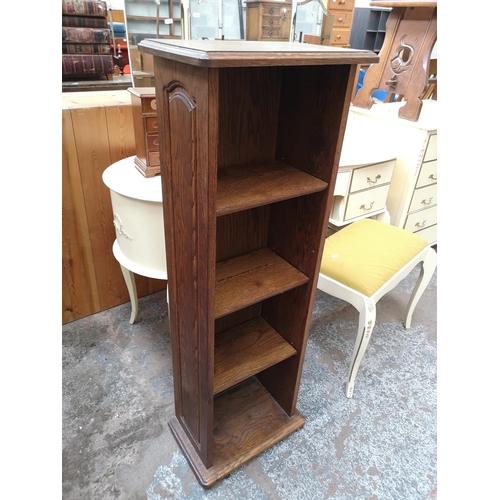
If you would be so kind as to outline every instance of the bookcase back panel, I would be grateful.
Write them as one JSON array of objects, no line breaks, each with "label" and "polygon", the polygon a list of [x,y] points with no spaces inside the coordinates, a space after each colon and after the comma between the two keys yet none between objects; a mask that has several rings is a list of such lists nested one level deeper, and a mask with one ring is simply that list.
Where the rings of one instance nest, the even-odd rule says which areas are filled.
[{"label": "bookcase back panel", "polygon": [[348,66],[316,66],[314,67],[294,67],[284,68],[281,96],[276,158],[294,167],[304,171],[327,182],[331,181],[332,169],[331,160],[335,155],[337,164],[341,150],[336,151],[337,138],[345,126],[341,121],[348,102],[344,97],[349,80],[355,78]]},{"label": "bookcase back panel", "polygon": [[277,129],[277,119],[279,104],[279,90],[281,78],[281,68],[265,67],[267,68],[225,68],[220,70],[219,77],[219,127],[218,164],[219,168],[257,163],[274,159]]},{"label": "bookcase back panel", "polygon": [[217,242],[216,261],[225,260],[246,253],[254,251],[267,246],[268,223],[270,206],[262,206],[251,210],[243,211],[223,216],[217,218]]}]

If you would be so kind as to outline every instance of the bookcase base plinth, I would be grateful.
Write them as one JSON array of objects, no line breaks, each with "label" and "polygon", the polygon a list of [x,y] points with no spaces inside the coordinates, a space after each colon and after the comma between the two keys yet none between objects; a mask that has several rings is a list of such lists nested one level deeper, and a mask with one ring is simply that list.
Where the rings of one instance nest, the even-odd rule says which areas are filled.
[{"label": "bookcase base plinth", "polygon": [[215,400],[214,419],[214,456],[212,468],[206,468],[176,417],[172,418],[169,423],[171,429],[198,480],[204,488],[209,488],[215,483],[304,425],[305,421],[304,417],[297,411],[292,416],[288,416],[256,378],[252,377],[235,388],[218,396]]}]

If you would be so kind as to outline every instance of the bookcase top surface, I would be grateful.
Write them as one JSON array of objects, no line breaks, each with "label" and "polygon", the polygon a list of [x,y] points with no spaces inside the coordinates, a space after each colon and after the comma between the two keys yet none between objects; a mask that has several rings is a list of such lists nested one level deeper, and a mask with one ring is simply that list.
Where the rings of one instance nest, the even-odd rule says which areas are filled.
[{"label": "bookcase top surface", "polygon": [[379,59],[377,55],[370,51],[300,43],[296,42],[270,42],[239,40],[181,40],[159,39],[145,39],[139,43],[140,50],[156,56],[197,66],[213,67],[264,66],[298,66],[321,65],[364,64],[378,63]]}]

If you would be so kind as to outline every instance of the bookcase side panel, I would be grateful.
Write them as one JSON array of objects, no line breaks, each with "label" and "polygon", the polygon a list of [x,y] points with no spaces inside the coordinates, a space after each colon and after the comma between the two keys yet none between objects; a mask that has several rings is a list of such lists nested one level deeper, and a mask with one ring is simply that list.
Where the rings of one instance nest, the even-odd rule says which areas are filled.
[{"label": "bookcase side panel", "polygon": [[156,93],[160,108],[159,133],[166,247],[169,276],[169,309],[174,371],[176,418],[206,467],[211,467],[213,450],[213,360],[215,263],[216,153],[209,138],[209,131],[213,134],[215,114],[210,108],[218,106],[216,100],[217,72],[211,70],[155,58],[155,72],[157,83]]}]

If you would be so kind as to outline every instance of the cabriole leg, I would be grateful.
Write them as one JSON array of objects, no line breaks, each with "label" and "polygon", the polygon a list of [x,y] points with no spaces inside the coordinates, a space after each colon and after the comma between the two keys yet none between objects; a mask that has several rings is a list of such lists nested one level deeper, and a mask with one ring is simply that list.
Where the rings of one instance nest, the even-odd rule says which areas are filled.
[{"label": "cabriole leg", "polygon": [[136,318],[138,310],[138,299],[134,274],[129,270],[120,264],[121,270],[126,284],[130,299],[132,311],[131,312],[131,316],[129,322],[131,324],[133,324]]},{"label": "cabriole leg", "polygon": [[432,247],[429,247],[428,251],[424,259],[421,263],[421,267],[420,274],[409,301],[408,304],[405,316],[405,320],[404,324],[405,328],[410,328],[411,324],[412,315],[417,304],[421,296],[433,275],[437,264],[437,255],[435,251]]},{"label": "cabriole leg", "polygon": [[376,318],[376,306],[374,301],[369,298],[365,298],[363,307],[359,315],[359,323],[358,332],[350,365],[347,383],[346,395],[348,398],[352,398],[356,376],[361,362],[371,337]]}]

